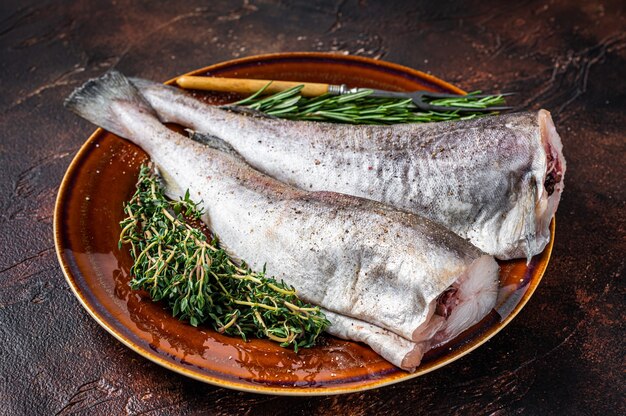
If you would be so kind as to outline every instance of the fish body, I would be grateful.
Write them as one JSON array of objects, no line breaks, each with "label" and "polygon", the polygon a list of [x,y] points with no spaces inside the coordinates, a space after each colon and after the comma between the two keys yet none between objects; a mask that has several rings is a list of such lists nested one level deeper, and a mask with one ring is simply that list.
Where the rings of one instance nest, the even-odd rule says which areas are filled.
[{"label": "fish body", "polygon": [[[447,341],[485,316],[494,307],[497,291],[498,267],[495,260],[445,228],[419,216],[392,208],[377,202],[331,192],[311,192],[285,184],[255,170],[238,157],[191,140],[165,127],[133,86],[120,73],[112,72],[81,86],[66,101],[67,107],[88,120],[142,147],[157,166],[165,182],[167,196],[178,199],[188,190],[192,199],[203,202],[205,209],[202,219],[218,237],[224,248],[256,270],[266,267],[267,273],[294,286],[303,300],[319,305],[336,318],[329,329],[329,333],[369,343],[372,348],[397,366],[411,371],[418,365],[424,352],[434,345]],[[468,305],[472,309],[455,318],[454,310],[462,311],[461,305]],[[466,299],[462,295],[465,289],[475,292]]]},{"label": "fish body", "polygon": [[246,112],[207,105],[178,89],[142,80],[133,80],[163,121],[177,123],[202,133],[207,133],[225,140],[253,167],[277,179],[306,190],[334,191],[375,200],[431,219],[470,241],[480,249],[501,259],[532,257],[544,249],[550,238],[549,224],[557,208],[563,186],[565,167],[561,142],[547,110],[485,117],[471,120],[420,124],[402,124],[387,126],[357,126],[328,123],[282,120],[269,117],[252,116]]}]

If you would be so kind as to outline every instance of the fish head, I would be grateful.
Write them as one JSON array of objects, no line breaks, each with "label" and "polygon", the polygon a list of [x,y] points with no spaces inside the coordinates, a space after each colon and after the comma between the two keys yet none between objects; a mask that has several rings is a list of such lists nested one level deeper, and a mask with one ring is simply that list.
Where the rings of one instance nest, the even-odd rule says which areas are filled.
[{"label": "fish head", "polygon": [[537,156],[524,174],[517,191],[517,200],[513,208],[507,214],[500,232],[500,238],[509,240],[506,245],[511,248],[497,258],[504,260],[523,257],[529,262],[533,255],[541,253],[550,240],[550,224],[558,207],[564,187],[564,177],[566,169],[566,164],[562,151],[563,146],[549,112],[545,110],[539,110],[538,115],[539,132],[541,136],[539,142],[541,147],[536,152]]}]

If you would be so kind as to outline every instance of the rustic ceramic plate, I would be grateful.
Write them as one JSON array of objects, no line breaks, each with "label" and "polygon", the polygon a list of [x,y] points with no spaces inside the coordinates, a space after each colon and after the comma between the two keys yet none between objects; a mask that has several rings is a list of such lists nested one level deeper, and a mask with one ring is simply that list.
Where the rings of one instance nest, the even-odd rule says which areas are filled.
[{"label": "rustic ceramic plate", "polygon": [[[55,210],[54,227],[57,254],[68,282],[79,300],[96,321],[120,341],[141,355],[169,369],[208,383],[240,390],[275,394],[306,395],[336,394],[374,388],[419,376],[460,358],[488,340],[503,328],[524,306],[538,285],[549,260],[553,242],[527,265],[524,260],[501,262],[500,291],[497,308],[481,322],[446,345],[429,352],[416,372],[411,375],[391,365],[364,345],[325,336],[319,346],[296,354],[266,340],[253,340],[246,343],[202,328],[196,329],[171,317],[162,304],[152,302],[144,293],[130,291],[128,284],[131,259],[126,249],[118,250],[119,222],[122,218],[122,205],[133,193],[139,165],[148,158],[141,149],[99,128],[89,137],[72,162],[61,185]],[[290,53],[251,57],[213,65],[190,73],[200,75],[326,82],[392,90],[427,90],[461,92],[458,88],[418,71],[390,63],[363,58],[315,53]],[[203,98],[215,103],[231,101],[239,97],[222,94],[206,94]]]}]

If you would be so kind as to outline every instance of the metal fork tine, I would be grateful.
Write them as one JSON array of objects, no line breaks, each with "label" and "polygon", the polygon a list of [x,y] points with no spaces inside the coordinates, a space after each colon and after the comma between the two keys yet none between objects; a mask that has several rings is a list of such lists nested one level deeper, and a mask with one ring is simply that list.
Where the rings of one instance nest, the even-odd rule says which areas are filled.
[{"label": "metal fork tine", "polygon": [[[488,107],[483,110],[487,111],[504,111],[514,109],[514,107],[512,106],[495,106],[491,107]],[[467,110],[471,110],[473,109],[469,109]]]},{"label": "metal fork tine", "polygon": [[507,106],[497,106],[482,108],[465,108],[459,107],[439,106],[435,106],[425,103],[421,103],[418,107],[423,110],[430,111],[447,111],[468,112],[482,112],[503,111],[512,109],[515,107]]},{"label": "metal fork tine", "polygon": [[[454,98],[463,97],[466,95],[457,94],[425,92],[421,95],[426,96],[433,98]],[[494,96],[512,96],[518,94],[515,92],[506,92],[508,93],[494,94],[487,94],[471,95],[468,97],[475,98],[482,98]]]},{"label": "metal fork tine", "polygon": [[420,96],[425,96],[433,98],[456,98],[464,96],[463,94],[440,93],[426,91],[414,91],[413,94],[419,93]]},{"label": "metal fork tine", "polygon": [[[514,107],[508,106],[502,106],[498,107],[490,107],[479,109],[474,109],[466,108],[460,109],[455,107],[454,109],[455,109],[460,112],[487,112],[502,111],[506,111],[514,109]],[[449,111],[453,111],[455,110],[451,110]]]},{"label": "metal fork tine", "polygon": [[516,95],[518,93],[514,92],[506,92],[508,93],[503,93],[485,94],[475,95],[471,95],[468,97],[477,98],[482,98],[494,96],[499,96],[503,97]]},{"label": "metal fork tine", "polygon": [[[492,106],[484,108],[478,108],[454,106],[439,106],[427,103],[424,97],[445,99],[446,98],[456,98],[463,97],[463,95],[443,93],[437,93],[420,90],[411,92],[394,92],[390,91],[373,89],[371,97],[404,98],[411,98],[414,104],[420,109],[426,111],[444,111],[473,112],[481,112],[502,111],[511,109],[514,107],[504,106]],[[358,92],[363,89],[357,88],[345,91],[353,93]],[[472,95],[471,98],[483,98],[490,95]],[[516,94],[514,93],[504,93],[496,95],[508,96]],[[490,94],[492,96],[497,94]]]}]

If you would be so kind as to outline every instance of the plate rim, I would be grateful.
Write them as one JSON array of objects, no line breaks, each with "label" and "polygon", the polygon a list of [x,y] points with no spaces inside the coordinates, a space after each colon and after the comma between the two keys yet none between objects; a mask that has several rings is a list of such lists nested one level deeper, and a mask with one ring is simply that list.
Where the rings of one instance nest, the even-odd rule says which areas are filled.
[{"label": "plate rim", "polygon": [[[86,155],[97,138],[107,131],[98,127],[81,146],[67,168],[60,184],[54,208],[53,229],[56,255],[65,278],[75,296],[93,319],[111,335],[131,350],[143,357],[171,371],[214,386],[250,393],[271,394],[285,396],[322,396],[361,392],[386,386],[415,378],[433,371],[460,359],[484,344],[507,326],[520,312],[528,302],[543,278],[551,258],[555,235],[555,217],[550,222],[550,240],[541,255],[545,257],[545,261],[540,262],[534,274],[538,277],[530,280],[529,285],[517,304],[508,316],[498,324],[494,331],[478,335],[480,341],[468,346],[461,347],[454,357],[440,362],[421,371],[418,367],[414,373],[400,373],[391,377],[370,381],[363,385],[349,387],[329,385],[321,387],[276,387],[235,382],[214,377],[210,375],[197,373],[163,359],[158,354],[141,347],[125,337],[108,324],[89,303],[76,284],[65,255],[60,231],[63,208],[70,188],[71,178],[78,173],[80,162]],[[280,58],[297,57],[318,59],[327,58],[360,62],[410,74],[440,87],[464,94],[463,90],[437,77],[412,68],[390,62],[363,57],[322,52],[286,52],[254,55],[216,63],[178,75],[166,81],[165,84],[173,84],[177,78],[186,75],[195,75],[230,66]]]}]

